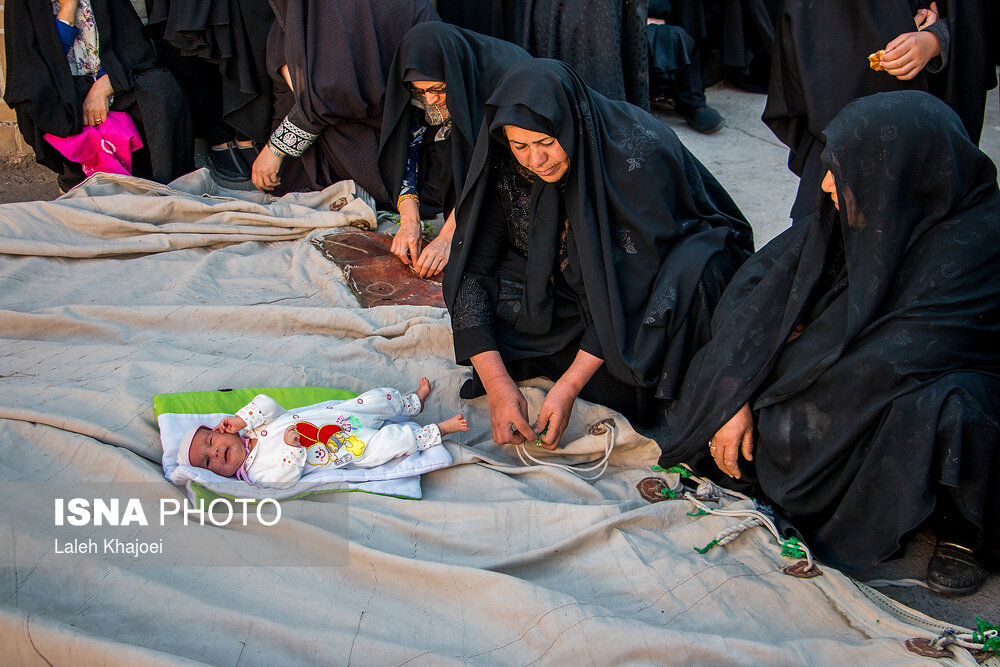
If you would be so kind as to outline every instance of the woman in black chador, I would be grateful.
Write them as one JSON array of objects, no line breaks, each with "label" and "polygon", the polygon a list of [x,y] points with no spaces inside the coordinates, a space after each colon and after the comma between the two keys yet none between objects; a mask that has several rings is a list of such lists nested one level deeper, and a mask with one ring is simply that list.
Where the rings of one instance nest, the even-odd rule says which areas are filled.
[{"label": "woman in black chador", "polygon": [[[817,211],[820,199],[822,130],[848,102],[867,95],[902,90],[926,90],[940,97],[959,114],[971,139],[978,144],[982,127],[986,92],[996,85],[996,71],[990,60],[991,3],[985,0],[942,0],[933,3],[922,0],[883,0],[878,3],[858,0],[783,0],[779,11],[768,98],[762,119],[790,150],[788,168],[802,179],[790,215],[795,222]],[[869,67],[868,56],[883,49],[881,72]]]},{"label": "woman in black chador", "polygon": [[915,29],[914,17],[908,0],[884,0],[877,2],[862,0],[783,0],[779,11],[767,102],[761,119],[790,150],[788,168],[802,179],[790,215],[795,222],[817,211],[820,198],[822,130],[847,103],[857,98],[875,93],[909,89],[926,90],[926,73],[920,71],[912,79],[902,80],[869,67],[868,55],[884,47],[897,36]]},{"label": "woman in black chador", "polygon": [[951,595],[974,592],[987,576],[974,557],[993,564],[1000,555],[1000,426],[1000,285],[995,274],[1000,262],[1000,197],[995,166],[969,139],[958,117],[942,102],[926,93],[910,91],[873,95],[848,104],[825,129],[823,190],[830,194],[817,216],[795,225],[767,245],[741,268],[724,294],[712,322],[713,337],[691,362],[679,399],[667,416],[673,435],[663,443],[662,465],[686,461],[707,475],[715,468],[751,483],[791,521],[822,559],[847,568],[865,567],[894,555],[906,537],[930,518],[939,542],[928,571],[928,584]]},{"label": "woman in black chador", "polygon": [[281,193],[322,189],[340,180],[352,179],[383,208],[391,204],[378,172],[378,150],[387,78],[392,59],[407,31],[416,24],[439,19],[429,0],[270,0],[275,16],[267,43],[267,67],[274,83],[276,127],[252,166],[252,181],[259,190]]},{"label": "woman in black chador", "polygon": [[[439,22],[428,22],[413,27],[403,39],[390,70],[386,93],[379,161],[383,182],[401,217],[400,229],[393,240],[392,251],[421,275],[428,276],[443,269],[448,260],[455,227],[454,206],[465,181],[486,102],[499,80],[513,64],[531,57],[517,45]],[[446,221],[436,239],[421,251],[421,212],[426,218],[444,212]]]},{"label": "woman in black chador", "polygon": [[490,98],[465,189],[457,211],[457,229],[443,287],[451,315],[457,362],[475,366],[474,376],[462,389],[463,398],[488,395],[494,440],[502,445],[535,438],[517,381],[542,374],[556,382],[548,392],[534,426],[550,449],[558,444],[576,396],[607,405],[640,422],[649,419],[650,398],[673,399],[690,356],[707,338],[711,311],[731,275],[752,251],[752,231],[727,193],[663,123],[631,104],[609,100],[588,88],[570,67],[557,60],[533,59],[514,66]]},{"label": "woman in black chador", "polygon": [[97,126],[107,120],[109,111],[129,112],[146,146],[133,156],[131,174],[166,183],[194,168],[194,149],[190,115],[178,83],[168,71],[156,65],[153,49],[144,34],[142,24],[129,0],[63,0],[58,4],[48,0],[11,0],[4,7],[4,27],[7,67],[4,101],[16,111],[19,130],[36,155],[36,160],[59,174],[59,186],[64,191],[84,180],[82,165],[67,159],[42,137],[47,133],[61,138],[82,133],[84,126]]}]

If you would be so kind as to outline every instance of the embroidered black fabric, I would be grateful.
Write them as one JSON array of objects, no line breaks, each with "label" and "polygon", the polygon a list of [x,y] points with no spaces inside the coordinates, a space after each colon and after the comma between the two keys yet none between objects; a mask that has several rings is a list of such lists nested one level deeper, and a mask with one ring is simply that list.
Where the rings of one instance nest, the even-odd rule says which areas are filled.
[{"label": "embroidered black fabric", "polygon": [[291,157],[300,157],[315,141],[320,136],[298,127],[286,117],[273,132],[269,141],[281,152]]}]

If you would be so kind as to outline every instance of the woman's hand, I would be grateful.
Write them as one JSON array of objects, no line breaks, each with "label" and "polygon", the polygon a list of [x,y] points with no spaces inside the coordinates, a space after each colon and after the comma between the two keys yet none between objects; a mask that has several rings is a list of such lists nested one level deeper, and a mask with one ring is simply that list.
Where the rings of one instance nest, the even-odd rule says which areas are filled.
[{"label": "woman's hand", "polygon": [[95,81],[91,86],[83,102],[83,122],[85,126],[97,126],[106,120],[109,110],[109,101],[114,92],[110,82],[109,76],[105,74]]},{"label": "woman's hand", "polygon": [[552,450],[558,446],[568,424],[571,414],[573,405],[578,395],[578,391],[567,382],[559,380],[548,392],[541,406],[538,417],[535,423],[535,430],[540,433],[540,446]]},{"label": "woman's hand", "polygon": [[603,359],[579,349],[571,364],[546,395],[535,424],[535,431],[544,433],[540,439],[540,446],[550,450],[557,447],[568,424],[574,402],[583,388],[603,364]]},{"label": "woman's hand", "polygon": [[731,477],[741,478],[738,463],[740,452],[747,461],[753,460],[753,417],[749,404],[745,404],[723,427],[719,429],[709,442],[710,452],[718,468]]},{"label": "woman's hand", "polygon": [[455,214],[453,209],[435,239],[428,244],[420,254],[418,260],[414,263],[413,267],[417,274],[425,279],[443,270],[449,260],[452,240],[455,232]]},{"label": "woman's hand", "polygon": [[280,184],[280,179],[278,175],[283,159],[274,153],[271,149],[271,145],[269,143],[258,155],[253,164],[251,179],[255,187],[262,191],[267,192],[272,190]]},{"label": "woman's hand", "polygon": [[487,395],[491,420],[493,440],[498,444],[520,444],[528,440],[535,440],[537,435],[528,422],[527,407],[527,402],[517,385],[508,376],[507,383],[496,383],[491,389],[487,389]]},{"label": "woman's hand", "polygon": [[419,216],[419,205],[415,199],[404,199],[398,203],[400,215],[400,228],[393,238],[390,250],[395,255],[406,265],[414,265],[419,257],[422,243],[421,228],[421,222]]},{"label": "woman's hand", "polygon": [[417,261],[413,266],[415,272],[423,278],[427,278],[443,270],[450,256],[451,241],[451,237],[446,238],[441,235],[439,235],[424,248]]},{"label": "woman's hand", "polygon": [[490,412],[493,440],[498,444],[519,444],[529,440],[537,440],[537,435],[528,422],[527,415],[527,402],[517,385],[510,376],[498,351],[492,350],[473,355],[470,359],[486,390]]},{"label": "woman's hand", "polygon": [[231,433],[237,433],[247,427],[246,422],[241,418],[237,416],[227,416],[222,419],[215,429],[220,432]]},{"label": "woman's hand", "polygon": [[887,73],[901,80],[909,80],[914,78],[926,65],[933,58],[941,54],[940,45],[936,36],[932,32],[924,31],[905,33],[892,40],[886,47],[885,51],[881,58],[880,63]]},{"label": "woman's hand", "polygon": [[918,30],[922,30],[937,21],[939,17],[938,8],[936,2],[932,2],[929,8],[918,9],[914,17],[915,23]]}]

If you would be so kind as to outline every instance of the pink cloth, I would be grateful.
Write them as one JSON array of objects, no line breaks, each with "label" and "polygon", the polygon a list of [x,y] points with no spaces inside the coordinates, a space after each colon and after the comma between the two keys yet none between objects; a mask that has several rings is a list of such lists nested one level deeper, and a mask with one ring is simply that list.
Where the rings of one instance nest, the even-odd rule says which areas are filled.
[{"label": "pink cloth", "polygon": [[43,137],[68,159],[81,164],[83,171],[87,176],[99,172],[131,175],[132,161],[132,152],[142,147],[142,142],[132,118],[125,112],[109,111],[107,119],[98,126],[85,126],[81,133],[64,137],[60,137],[46,133]]}]

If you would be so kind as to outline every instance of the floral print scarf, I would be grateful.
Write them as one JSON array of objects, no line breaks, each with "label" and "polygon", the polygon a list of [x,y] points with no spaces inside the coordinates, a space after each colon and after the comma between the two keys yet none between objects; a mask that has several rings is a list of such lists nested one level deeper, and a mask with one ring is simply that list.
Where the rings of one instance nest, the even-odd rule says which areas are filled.
[{"label": "floral print scarf", "polygon": [[[97,74],[101,68],[101,62],[99,50],[99,37],[91,6],[91,0],[79,0],[74,26],[81,31],[66,56],[72,74],[76,76]],[[53,14],[58,14],[60,5],[59,0],[52,0]]]}]

